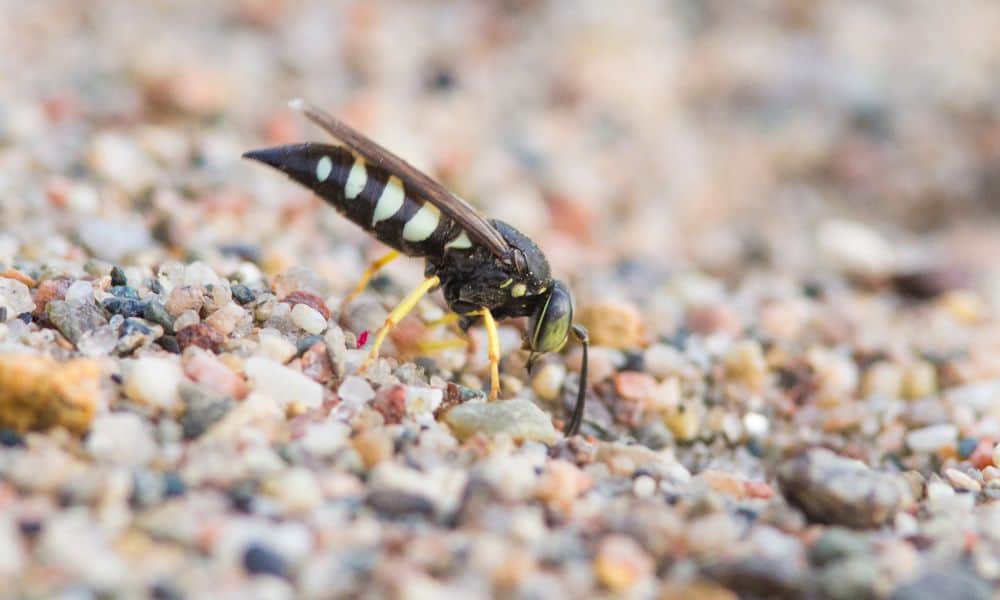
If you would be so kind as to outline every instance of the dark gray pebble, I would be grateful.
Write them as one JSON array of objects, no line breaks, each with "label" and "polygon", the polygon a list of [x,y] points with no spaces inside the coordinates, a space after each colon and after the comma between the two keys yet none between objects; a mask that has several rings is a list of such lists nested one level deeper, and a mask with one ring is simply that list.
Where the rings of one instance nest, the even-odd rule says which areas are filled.
[{"label": "dark gray pebble", "polygon": [[163,487],[165,497],[180,497],[185,495],[186,491],[186,485],[178,473],[172,471],[164,474],[163,477]]},{"label": "dark gray pebble", "polygon": [[831,527],[826,529],[809,550],[810,561],[817,565],[823,565],[854,556],[865,554],[871,550],[871,545],[864,535],[841,527]]},{"label": "dark gray pebble", "polygon": [[138,300],[127,298],[111,297],[103,300],[102,305],[106,311],[112,314],[119,314],[125,317],[137,317],[142,316],[146,307],[146,303]]},{"label": "dark gray pebble", "polygon": [[119,298],[128,299],[139,300],[139,296],[137,291],[135,288],[125,285],[115,285],[110,289],[110,293],[114,296]]},{"label": "dark gray pebble", "polygon": [[104,313],[95,304],[88,302],[73,302],[54,300],[46,304],[46,314],[50,322],[70,341],[75,345],[84,334],[108,323]]},{"label": "dark gray pebble", "polygon": [[379,513],[390,518],[401,518],[409,516],[430,516],[433,512],[433,506],[430,500],[420,495],[392,490],[376,490],[368,495],[367,504]]},{"label": "dark gray pebble", "polygon": [[173,335],[164,335],[157,340],[157,343],[165,350],[171,353],[178,354],[181,352],[179,344]]},{"label": "dark gray pebble", "polygon": [[127,286],[127,278],[125,273],[123,269],[117,265],[112,267],[110,274],[112,286]]},{"label": "dark gray pebble", "polygon": [[173,333],[173,328],[174,320],[162,303],[156,300],[152,300],[147,303],[144,309],[142,317],[147,320],[162,326],[165,332]]},{"label": "dark gray pebble", "polygon": [[0,428],[0,445],[8,447],[24,446],[24,438],[15,430],[7,428]]},{"label": "dark gray pebble", "polygon": [[253,574],[266,574],[284,578],[288,578],[289,572],[287,563],[283,557],[262,543],[251,543],[245,551],[243,559],[244,566],[247,572]]},{"label": "dark gray pebble", "polygon": [[224,417],[233,406],[233,401],[228,397],[213,393],[199,386],[189,383],[182,383],[179,387],[180,396],[185,405],[185,410],[180,422],[183,430],[184,438],[191,439],[199,437],[215,423]]},{"label": "dark gray pebble", "polygon": [[784,462],[779,468],[778,478],[782,491],[789,501],[803,510],[812,520],[824,523],[838,524],[856,528],[876,527],[890,520],[909,497],[909,489],[905,480],[898,475],[874,470],[857,461],[842,457],[826,449],[818,448]]},{"label": "dark gray pebble", "polygon": [[256,299],[256,295],[252,289],[243,284],[236,284],[231,287],[232,296],[240,305],[246,305],[252,302]]}]

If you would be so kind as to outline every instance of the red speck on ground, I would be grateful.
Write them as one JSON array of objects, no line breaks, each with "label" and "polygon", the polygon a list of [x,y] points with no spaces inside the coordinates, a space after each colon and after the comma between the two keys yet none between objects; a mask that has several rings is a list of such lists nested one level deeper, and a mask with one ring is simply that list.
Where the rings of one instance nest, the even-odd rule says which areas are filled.
[{"label": "red speck on ground", "polygon": [[363,348],[366,343],[368,339],[369,335],[369,330],[364,330],[358,335],[357,342],[357,349]]}]

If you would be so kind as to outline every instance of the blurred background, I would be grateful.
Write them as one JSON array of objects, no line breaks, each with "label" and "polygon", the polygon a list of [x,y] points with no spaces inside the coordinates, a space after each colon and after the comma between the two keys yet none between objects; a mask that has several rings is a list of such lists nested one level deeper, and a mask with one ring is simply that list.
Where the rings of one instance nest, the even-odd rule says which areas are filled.
[{"label": "blurred background", "polygon": [[160,261],[163,254],[210,256],[222,246],[252,246],[269,273],[302,261],[322,274],[355,274],[377,247],[300,188],[238,159],[250,147],[324,137],[285,105],[289,99],[302,96],[340,116],[443,181],[490,216],[507,220],[539,241],[560,273],[579,273],[585,265],[609,266],[640,260],[661,270],[691,267],[724,274],[758,260],[806,273],[816,269],[831,236],[834,256],[861,243],[861,253],[894,252],[892,257],[871,257],[874,266],[942,252],[961,261],[988,264],[995,255],[1000,184],[1000,4],[990,0],[886,2],[767,0],[733,3],[719,1],[559,2],[335,2],[278,0],[40,1],[0,0],[0,259],[19,253],[71,259],[76,248],[116,261],[126,254],[139,263]]}]

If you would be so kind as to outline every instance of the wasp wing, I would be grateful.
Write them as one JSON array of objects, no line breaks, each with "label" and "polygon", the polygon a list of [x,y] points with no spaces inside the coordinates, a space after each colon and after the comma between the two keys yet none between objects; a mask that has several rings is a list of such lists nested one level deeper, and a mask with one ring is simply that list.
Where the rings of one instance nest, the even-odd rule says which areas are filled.
[{"label": "wasp wing", "polygon": [[510,257],[510,247],[500,233],[472,207],[449,191],[436,181],[407,162],[341,121],[317,108],[299,101],[294,101],[290,106],[302,111],[313,122],[366,160],[379,166],[399,178],[408,190],[430,202],[462,227],[472,239],[483,245],[499,258],[506,259]]}]

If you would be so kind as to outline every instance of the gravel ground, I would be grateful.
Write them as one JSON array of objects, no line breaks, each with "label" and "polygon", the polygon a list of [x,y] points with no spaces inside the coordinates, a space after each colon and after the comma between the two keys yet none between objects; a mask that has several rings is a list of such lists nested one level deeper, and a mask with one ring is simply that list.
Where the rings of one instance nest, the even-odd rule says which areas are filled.
[{"label": "gravel ground", "polygon": [[[609,2],[380,3],[0,0],[0,487],[0,593],[9,598],[583,598],[991,598],[1000,580],[1000,274],[1000,5],[990,0],[885,4],[858,2],[635,2],[626,9]],[[581,435],[566,440],[560,433],[578,389],[581,349],[572,345],[526,373],[520,321],[502,322],[502,400],[486,404],[481,389],[489,383],[484,335],[477,327],[458,345],[439,296],[431,296],[391,335],[380,360],[359,375],[368,339],[394,303],[422,278],[421,260],[397,261],[347,308],[340,303],[381,247],[304,190],[238,156],[250,148],[323,137],[285,104],[299,95],[327,108],[436,176],[491,216],[509,221],[537,241],[575,291],[578,313],[593,339],[589,401]]]}]

